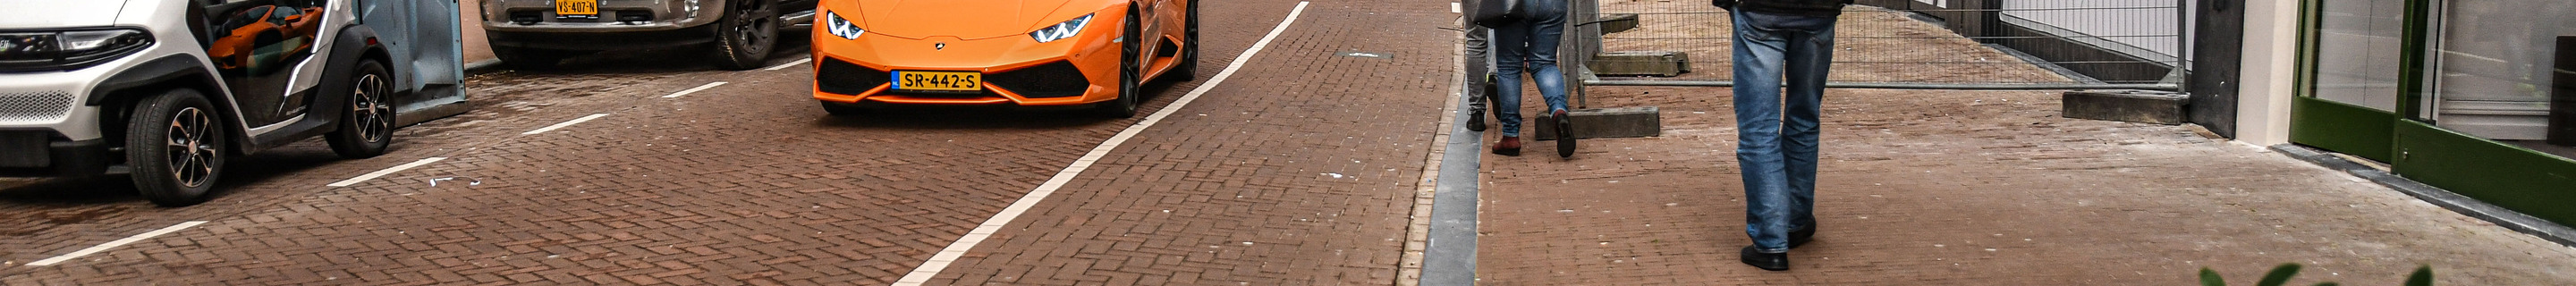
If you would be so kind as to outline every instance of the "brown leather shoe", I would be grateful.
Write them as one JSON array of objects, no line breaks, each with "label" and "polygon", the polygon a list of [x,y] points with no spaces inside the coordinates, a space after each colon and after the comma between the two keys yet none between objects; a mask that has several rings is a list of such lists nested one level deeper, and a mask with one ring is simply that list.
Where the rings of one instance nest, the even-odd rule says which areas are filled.
[{"label": "brown leather shoe", "polygon": [[1493,154],[1508,156],[1519,156],[1522,146],[1520,138],[1516,137],[1502,137],[1492,148]]}]

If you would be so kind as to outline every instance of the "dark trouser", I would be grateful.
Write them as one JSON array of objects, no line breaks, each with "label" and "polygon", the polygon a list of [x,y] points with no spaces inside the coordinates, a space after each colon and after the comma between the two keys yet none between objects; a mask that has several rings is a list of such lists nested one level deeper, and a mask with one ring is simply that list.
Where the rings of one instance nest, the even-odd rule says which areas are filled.
[{"label": "dark trouser", "polygon": [[1491,30],[1487,28],[1466,22],[1464,59],[1461,70],[1466,72],[1468,78],[1464,90],[1468,100],[1469,111],[1474,114],[1482,114],[1486,109],[1486,99],[1483,95],[1486,91],[1483,83],[1489,79],[1489,75],[1493,74],[1491,52]]}]

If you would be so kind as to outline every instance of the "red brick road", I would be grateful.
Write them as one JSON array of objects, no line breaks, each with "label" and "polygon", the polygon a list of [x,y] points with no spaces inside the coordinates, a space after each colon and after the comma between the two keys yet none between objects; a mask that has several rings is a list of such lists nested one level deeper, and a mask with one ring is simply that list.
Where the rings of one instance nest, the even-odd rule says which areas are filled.
[{"label": "red brick road", "polygon": [[[1171,119],[1144,132],[1047,201],[934,279],[933,284],[1153,285],[1246,282],[1257,285],[1394,284],[1412,200],[1452,74],[1449,68],[1456,32],[1440,29],[1454,23],[1446,2],[1325,1],[1313,3],[1293,27],[1282,34],[1249,66]],[[1249,18],[1277,17],[1292,5],[1243,4],[1267,7]],[[1331,54],[1352,51],[1382,54],[1388,58],[1342,57]]]},{"label": "red brick road", "polygon": [[[1062,112],[944,109],[849,119],[826,117],[806,95],[811,79],[804,70],[725,72],[655,59],[687,56],[686,51],[646,51],[575,59],[572,72],[491,74],[470,79],[475,112],[404,129],[395,151],[377,159],[339,161],[315,141],[240,160],[226,176],[226,190],[208,204],[184,208],[151,208],[112,180],[59,180],[0,189],[0,284],[662,284],[840,285],[889,283],[1134,120],[1103,120]],[[1306,17],[1228,82],[1130,142],[942,275],[937,282],[1041,284],[1391,284],[1417,177],[1449,75],[1450,19],[1445,2],[1404,3],[1314,2]],[[1212,75],[1276,24],[1297,1],[1206,1],[1208,20],[1201,75]],[[185,221],[208,223],[49,267],[22,264]],[[322,185],[427,157],[448,159],[344,188]],[[1198,83],[1159,85],[1146,113],[1162,107]],[[520,133],[593,114],[608,116],[531,136]],[[729,84],[675,99],[660,96],[717,80]],[[1390,54],[1391,60],[1332,56],[1345,50]]]}]

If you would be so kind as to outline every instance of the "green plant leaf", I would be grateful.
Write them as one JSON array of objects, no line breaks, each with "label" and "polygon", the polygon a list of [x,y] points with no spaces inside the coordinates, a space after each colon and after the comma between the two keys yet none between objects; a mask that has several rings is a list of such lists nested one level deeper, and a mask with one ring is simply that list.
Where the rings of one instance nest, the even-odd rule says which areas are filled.
[{"label": "green plant leaf", "polygon": [[2409,286],[2429,286],[2433,285],[2433,275],[2432,270],[2428,265],[2420,267],[2410,275],[2404,285]]},{"label": "green plant leaf", "polygon": [[2296,263],[2284,263],[2270,271],[2255,285],[2260,286],[2278,286],[2285,285],[2287,281],[2299,271],[2302,266]]},{"label": "green plant leaf", "polygon": [[2226,286],[2226,284],[2219,274],[2208,268],[2204,267],[2199,274],[2200,281],[2203,286]]}]

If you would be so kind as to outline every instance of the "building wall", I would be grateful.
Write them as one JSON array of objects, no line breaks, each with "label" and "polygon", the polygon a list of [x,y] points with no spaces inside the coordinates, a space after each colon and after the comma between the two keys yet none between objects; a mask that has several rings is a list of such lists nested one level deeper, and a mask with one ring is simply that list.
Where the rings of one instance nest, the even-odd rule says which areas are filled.
[{"label": "building wall", "polygon": [[2238,93],[2237,138],[2239,142],[2260,146],[2268,146],[2289,143],[2291,116],[2290,109],[2296,83],[2300,10],[2297,1],[2247,1],[2245,20],[2245,44],[2240,68],[2243,75]]}]

